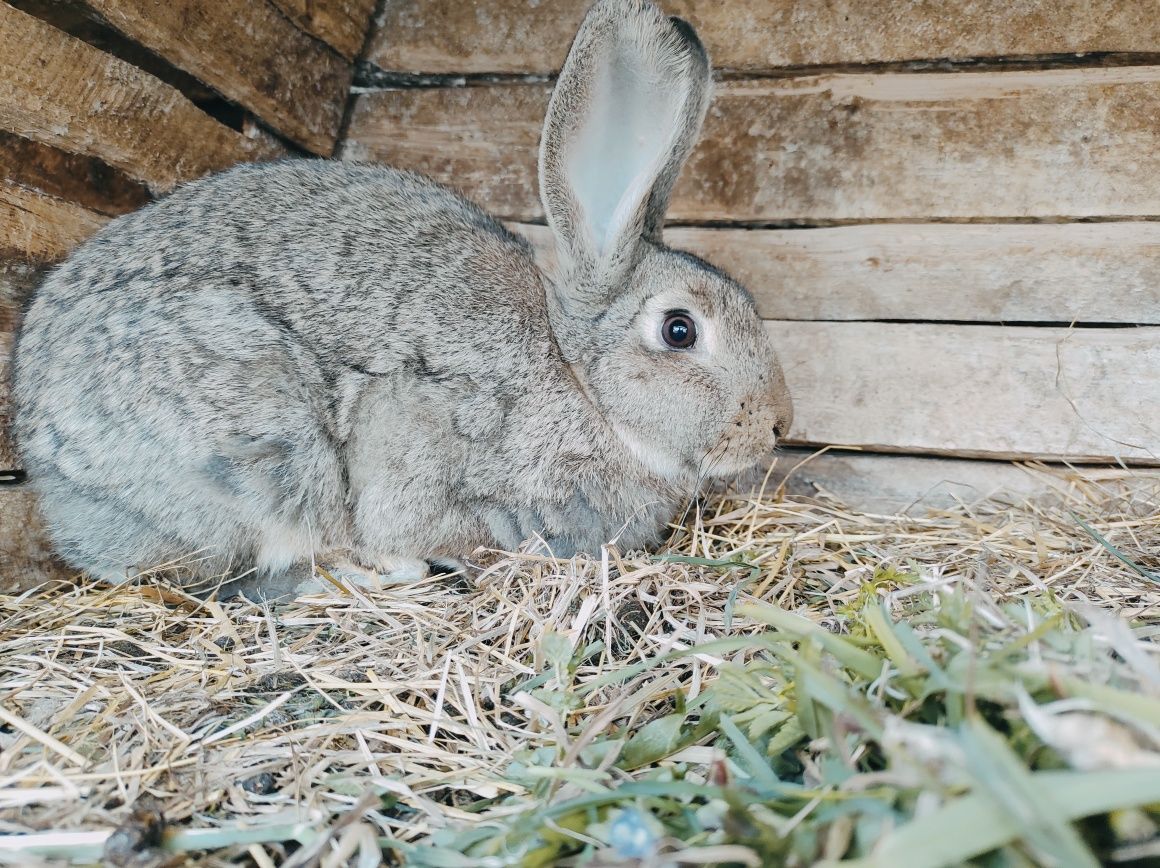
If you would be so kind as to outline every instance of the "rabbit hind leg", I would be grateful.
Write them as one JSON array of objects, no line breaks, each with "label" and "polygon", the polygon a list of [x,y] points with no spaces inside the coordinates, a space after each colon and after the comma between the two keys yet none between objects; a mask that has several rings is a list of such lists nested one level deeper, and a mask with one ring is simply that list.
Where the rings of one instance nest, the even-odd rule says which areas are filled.
[{"label": "rabbit hind leg", "polygon": [[68,563],[103,581],[118,585],[147,573],[168,574],[180,585],[197,576],[228,571],[228,565],[219,554],[211,551],[201,551],[166,532],[141,512],[121,501],[113,492],[88,490],[61,476],[46,474],[39,478],[41,509],[46,518],[50,537],[58,553]]}]

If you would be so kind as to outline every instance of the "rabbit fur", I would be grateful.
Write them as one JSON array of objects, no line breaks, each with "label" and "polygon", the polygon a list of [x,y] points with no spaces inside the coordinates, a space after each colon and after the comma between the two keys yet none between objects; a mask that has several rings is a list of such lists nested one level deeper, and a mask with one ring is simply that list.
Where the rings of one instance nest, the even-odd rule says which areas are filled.
[{"label": "rabbit fur", "polygon": [[[540,192],[556,244],[557,267],[551,276],[537,267],[530,245],[460,195],[415,174],[380,166],[306,160],[242,166],[186,185],[166,198],[110,223],[46,278],[27,313],[13,367],[17,440],[58,551],[75,566],[112,580],[182,559],[199,578],[249,568],[265,582],[324,555],[376,572],[423,570],[423,561],[462,558],[481,545],[511,548],[538,536],[556,556],[595,551],[614,538],[626,549],[653,545],[698,483],[766,463],[792,412],[782,373],[749,293],[720,270],[662,244],[661,230],[670,192],[698,134],[709,102],[709,62],[692,28],[642,0],[597,0],[582,24],[550,100],[540,152]],[[661,328],[670,311],[688,311],[698,331],[691,349],[670,349]]]}]

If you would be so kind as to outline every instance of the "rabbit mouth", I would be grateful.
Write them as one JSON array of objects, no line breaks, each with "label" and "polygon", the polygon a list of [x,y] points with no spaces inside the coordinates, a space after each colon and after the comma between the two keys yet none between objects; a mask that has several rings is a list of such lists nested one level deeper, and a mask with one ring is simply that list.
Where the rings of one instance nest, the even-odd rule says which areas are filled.
[{"label": "rabbit mouth", "polygon": [[762,445],[754,449],[752,444],[739,443],[737,438],[727,435],[714,447],[708,451],[700,462],[699,475],[706,479],[721,479],[738,475],[766,466],[773,459],[776,442]]},{"label": "rabbit mouth", "polygon": [[708,466],[703,474],[705,478],[718,480],[736,476],[750,472],[763,467],[769,461],[773,459],[772,451],[769,455],[744,457],[740,456],[728,456]]},{"label": "rabbit mouth", "polygon": [[772,459],[789,423],[789,415],[772,403],[748,399],[741,401],[739,412],[729,420],[719,442],[708,450],[701,462],[700,472],[703,477],[717,479],[733,476],[767,466]]}]

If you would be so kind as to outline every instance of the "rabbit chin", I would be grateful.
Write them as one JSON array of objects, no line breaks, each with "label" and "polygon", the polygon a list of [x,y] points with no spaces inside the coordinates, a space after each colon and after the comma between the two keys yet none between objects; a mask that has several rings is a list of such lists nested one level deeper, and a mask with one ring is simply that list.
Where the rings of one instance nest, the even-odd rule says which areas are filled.
[{"label": "rabbit chin", "polygon": [[775,449],[776,443],[757,445],[750,443],[737,443],[727,439],[708,451],[701,461],[704,479],[717,481],[740,476],[747,476],[755,472],[765,473],[775,458]]},{"label": "rabbit chin", "polygon": [[618,425],[613,425],[616,433],[631,455],[652,474],[673,482],[688,483],[698,478],[707,479],[722,479],[758,469],[766,469],[773,456],[772,450],[767,454],[756,455],[726,452],[716,457],[721,451],[720,445],[708,450],[700,461],[693,462],[667,452],[657,446],[644,444],[631,432]]},{"label": "rabbit chin", "polygon": [[719,459],[708,464],[705,474],[706,479],[719,480],[759,471],[765,472],[775,456],[771,451],[769,454],[760,456],[726,455]]},{"label": "rabbit chin", "polygon": [[647,471],[653,475],[672,482],[688,482],[696,477],[696,467],[689,462],[654,445],[642,443],[631,431],[614,422],[613,428],[617,436],[630,454],[645,467]]}]

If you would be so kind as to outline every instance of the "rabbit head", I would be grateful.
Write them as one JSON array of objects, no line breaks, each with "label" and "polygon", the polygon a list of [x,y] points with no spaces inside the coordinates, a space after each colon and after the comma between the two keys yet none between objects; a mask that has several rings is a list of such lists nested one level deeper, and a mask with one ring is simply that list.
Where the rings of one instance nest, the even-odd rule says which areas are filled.
[{"label": "rabbit head", "polygon": [[766,461],[791,422],[792,409],[779,364],[749,292],[725,274],[694,256],[664,247],[661,234],[670,195],[681,168],[697,140],[710,98],[710,61],[692,28],[681,19],[665,17],[649,0],[598,0],[588,13],[574,41],[550,101],[539,154],[540,192],[556,245],[557,268],[548,288],[550,317],[555,338],[582,387],[626,445],[651,471],[671,480],[729,475]]}]

